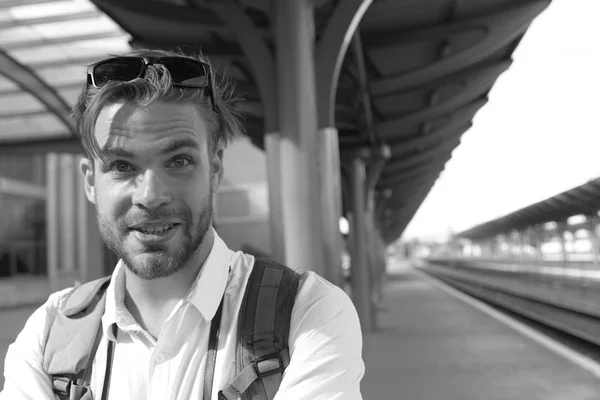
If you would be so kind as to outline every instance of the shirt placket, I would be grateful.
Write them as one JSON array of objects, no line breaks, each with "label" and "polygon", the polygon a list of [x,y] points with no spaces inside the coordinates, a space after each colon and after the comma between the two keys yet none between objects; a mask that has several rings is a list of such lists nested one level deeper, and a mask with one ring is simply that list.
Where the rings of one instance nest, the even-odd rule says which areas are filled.
[{"label": "shirt placket", "polygon": [[153,350],[149,368],[148,389],[147,399],[152,400],[163,400],[172,399],[171,381],[172,351],[175,342],[176,326],[180,318],[183,318],[183,310],[185,309],[181,304],[176,307],[173,314],[164,323],[159,337]]}]

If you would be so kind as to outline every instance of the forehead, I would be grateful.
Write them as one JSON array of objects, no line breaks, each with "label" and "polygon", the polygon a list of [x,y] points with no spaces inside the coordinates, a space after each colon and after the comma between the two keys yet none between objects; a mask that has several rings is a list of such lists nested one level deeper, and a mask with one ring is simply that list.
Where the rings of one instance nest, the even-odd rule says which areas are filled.
[{"label": "forehead", "polygon": [[117,143],[132,142],[149,145],[171,139],[193,136],[203,148],[207,146],[209,137],[208,123],[198,110],[191,103],[174,103],[158,102],[145,107],[126,101],[112,104],[103,108],[99,114],[94,127],[94,136],[101,149],[109,146],[113,146]]}]

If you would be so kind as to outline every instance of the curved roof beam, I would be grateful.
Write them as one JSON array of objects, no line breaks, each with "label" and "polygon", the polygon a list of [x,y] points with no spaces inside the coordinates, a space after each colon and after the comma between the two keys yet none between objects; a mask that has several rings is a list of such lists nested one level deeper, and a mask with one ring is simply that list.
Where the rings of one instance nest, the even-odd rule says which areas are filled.
[{"label": "curved roof beam", "polygon": [[[222,22],[218,15],[213,11],[205,7],[200,8],[184,6],[173,3],[161,1],[131,0],[91,0],[97,7],[108,15],[120,25],[119,20],[126,18],[130,15],[142,15],[155,18],[162,20],[171,20],[176,24],[191,24],[209,30],[226,31],[227,27]],[[202,6],[198,0],[192,3]],[[119,9],[120,11],[116,13],[114,9]],[[114,17],[119,14],[119,19]]]},{"label": "curved roof beam", "polygon": [[446,148],[454,146],[453,143],[459,143],[461,136],[471,127],[471,123],[460,127],[458,127],[453,130],[444,132],[446,136],[431,144],[431,140],[428,145],[421,145],[418,147],[407,147],[406,149],[395,154],[395,159],[405,159],[419,155],[431,150]]},{"label": "curved roof beam", "polygon": [[478,42],[472,46],[453,55],[447,56],[428,66],[400,75],[383,79],[371,84],[371,93],[376,96],[388,94],[419,85],[453,72],[484,59],[524,34],[533,19],[538,15],[550,4],[550,0],[534,0],[527,2],[517,2],[516,6],[500,12],[473,19],[448,24],[444,26],[425,29],[404,35],[398,34],[395,41],[401,43],[406,41],[441,40],[470,31],[483,29],[488,33]]},{"label": "curved roof beam", "polygon": [[494,65],[481,68],[471,72],[471,74],[465,76],[464,89],[455,96],[444,102],[434,106],[415,113],[378,124],[378,128],[381,135],[393,135],[394,130],[396,130],[399,123],[412,124],[426,121],[426,120],[440,116],[442,114],[450,112],[470,101],[477,98],[489,90],[499,75],[509,67],[511,61],[506,61]]},{"label": "curved roof beam", "polygon": [[76,133],[75,127],[70,117],[71,108],[67,103],[56,91],[29,68],[21,64],[0,48],[0,74],[2,74],[36,98],[65,125],[65,130],[74,136]]},{"label": "curved roof beam", "polygon": [[407,157],[401,160],[387,163],[382,175],[383,178],[387,178],[391,176],[395,176],[410,168],[424,164],[426,165],[438,158],[442,157],[446,154],[451,152],[460,142],[460,138],[454,138],[456,139],[443,142],[437,146],[433,147],[411,157]]},{"label": "curved roof beam", "polygon": [[470,116],[469,119],[460,119],[454,120],[450,123],[428,134],[401,141],[388,143],[391,149],[392,157],[399,157],[403,158],[406,154],[414,151],[420,149],[424,150],[428,147],[449,139],[453,139],[460,136],[472,127],[471,119],[474,117]]},{"label": "curved roof beam", "polygon": [[341,67],[349,44],[360,22],[373,0],[346,0],[339,3],[328,23],[322,38],[317,45],[315,61],[317,96],[319,115],[319,128],[335,126],[335,99]]},{"label": "curved roof beam", "polygon": [[426,178],[430,178],[432,173],[438,173],[442,170],[446,163],[451,157],[449,153],[447,156],[440,159],[432,161],[428,163],[409,170],[404,171],[396,174],[392,177],[388,176],[384,179],[380,181],[381,186],[389,187],[393,187],[415,180],[427,181]]},{"label": "curved roof beam", "polygon": [[[224,56],[236,60],[244,60],[244,55],[240,46],[236,43],[221,43],[217,45],[209,44],[198,45],[204,55],[215,55]],[[150,48],[169,49],[176,48],[179,46],[188,46],[188,44],[182,43],[173,43],[166,41],[153,40],[149,41],[133,37],[129,42],[132,47],[137,49],[146,48]],[[186,50],[185,47],[181,49],[185,54]]]},{"label": "curved roof beam", "polygon": [[[276,82],[276,62],[274,54],[265,41],[251,19],[238,4],[228,1],[213,1],[211,6],[216,14],[225,22],[226,26],[233,34],[239,43],[242,50],[248,59],[264,110],[265,131],[270,132],[275,132],[279,130],[278,96]],[[199,3],[199,0],[190,0],[192,4]]]},{"label": "curved roof beam", "polygon": [[[454,121],[459,120],[464,121],[465,125],[472,119],[479,109],[485,105],[488,99],[484,98],[472,102],[457,110],[427,121],[425,122],[425,126],[421,127],[421,132],[425,135],[433,134],[439,130],[446,129],[446,127],[454,123]],[[396,133],[389,135],[386,141],[390,146],[394,146],[395,143],[400,143],[402,139],[407,140],[411,139],[404,139],[405,136],[404,132],[414,132],[415,125],[423,122],[411,122],[407,123],[403,120],[395,120],[395,127],[389,127],[390,132],[394,131]],[[445,124],[434,131],[430,133],[427,127],[430,123],[436,124],[441,123]],[[469,119],[469,115],[472,117]]]}]

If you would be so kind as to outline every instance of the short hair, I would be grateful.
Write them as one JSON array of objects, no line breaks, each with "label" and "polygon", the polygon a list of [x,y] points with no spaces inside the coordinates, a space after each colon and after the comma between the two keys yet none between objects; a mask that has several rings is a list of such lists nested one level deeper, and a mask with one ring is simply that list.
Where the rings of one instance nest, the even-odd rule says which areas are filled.
[{"label": "short hair", "polygon": [[[94,134],[95,123],[102,109],[107,106],[122,101],[128,101],[143,107],[162,101],[172,103],[183,102],[195,105],[207,123],[210,133],[208,140],[210,154],[221,148],[225,148],[238,133],[242,132],[242,112],[236,105],[242,100],[235,92],[232,80],[226,76],[214,74],[214,68],[210,66],[213,91],[214,108],[207,91],[203,89],[179,87],[174,86],[171,76],[162,64],[147,66],[144,76],[130,81],[111,81],[98,88],[86,82],[72,110],[72,117],[74,121],[77,133],[81,139],[83,147],[88,157],[93,160],[95,155],[104,161],[104,157]],[[181,56],[200,61],[210,65],[209,61],[199,53],[195,56],[189,56],[180,51],[162,50],[138,50],[129,53],[124,56],[153,57]]]}]

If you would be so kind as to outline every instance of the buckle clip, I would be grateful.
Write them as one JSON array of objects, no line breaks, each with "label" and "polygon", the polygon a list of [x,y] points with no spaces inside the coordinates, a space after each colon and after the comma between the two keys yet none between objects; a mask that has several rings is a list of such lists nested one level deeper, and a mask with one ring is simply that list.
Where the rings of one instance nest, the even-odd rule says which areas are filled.
[{"label": "buckle clip", "polygon": [[[279,373],[283,373],[284,369],[285,369],[284,364],[279,353],[277,352],[268,354],[255,360],[255,364],[258,378],[262,379],[264,377],[270,376]],[[276,360],[277,365],[273,365]]]}]

